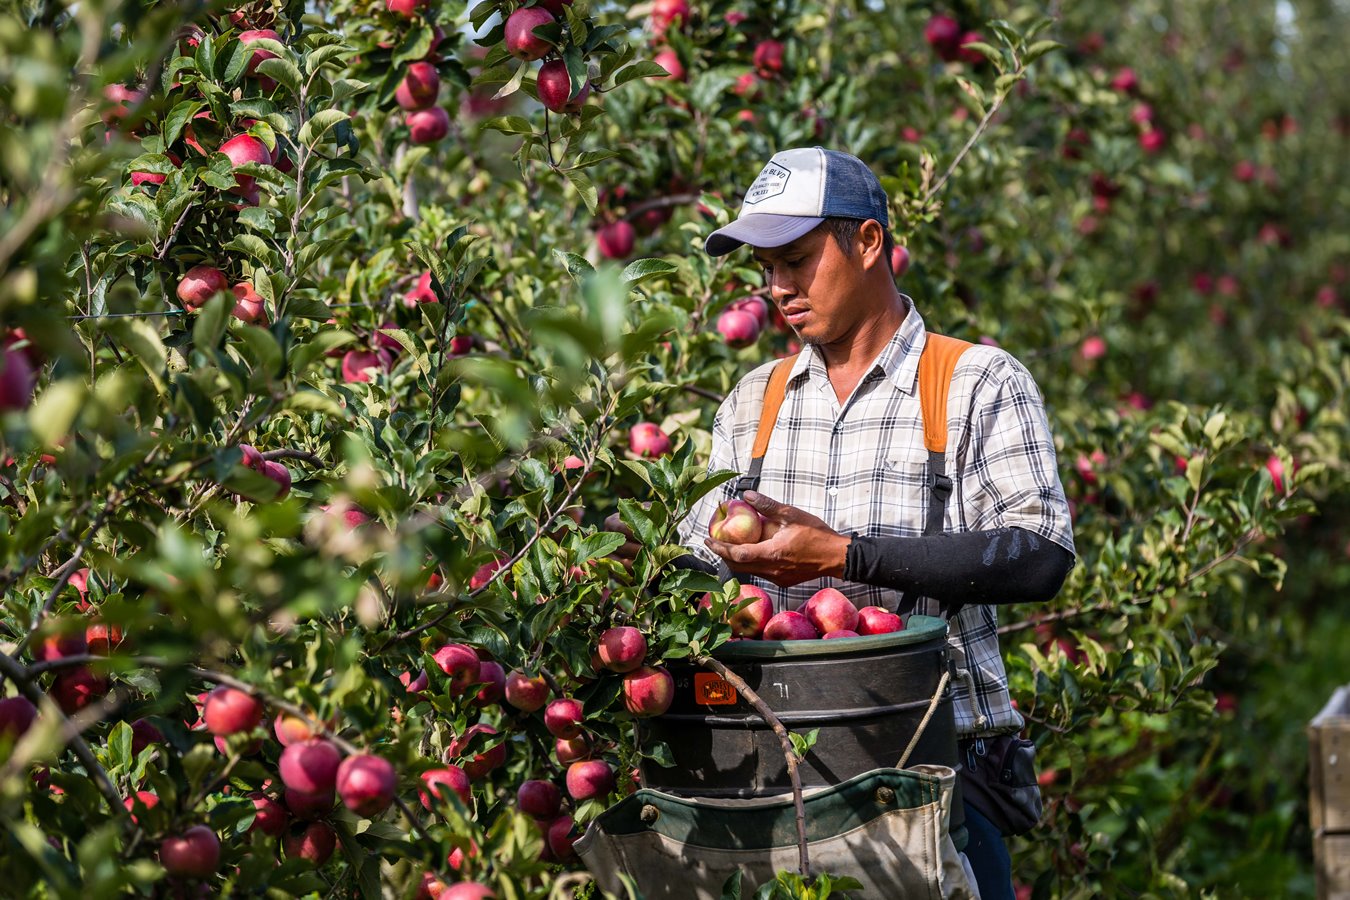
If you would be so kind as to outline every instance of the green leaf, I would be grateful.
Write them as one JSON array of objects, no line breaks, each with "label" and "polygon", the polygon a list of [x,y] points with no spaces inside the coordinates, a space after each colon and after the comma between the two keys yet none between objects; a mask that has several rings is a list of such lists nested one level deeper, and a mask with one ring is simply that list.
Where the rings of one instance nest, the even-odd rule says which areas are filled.
[{"label": "green leaf", "polygon": [[617,87],[639,78],[656,77],[666,77],[669,73],[661,66],[651,61],[643,60],[634,63],[621,69],[616,73],[612,87]]},{"label": "green leaf", "polygon": [[534,134],[535,130],[531,122],[523,117],[519,116],[499,116],[486,120],[481,127],[485,130],[494,130],[506,134]]},{"label": "green leaf", "polygon": [[167,365],[167,353],[160,336],[145,319],[129,318],[119,320],[108,328],[131,353],[132,353],[145,369],[159,392],[163,393],[165,389],[164,375]]},{"label": "green leaf", "polygon": [[587,274],[594,273],[595,269],[584,257],[572,252],[554,248],[552,253],[559,259],[570,276],[577,278]]},{"label": "green leaf", "polygon": [[192,330],[193,342],[198,349],[217,348],[224,334],[235,300],[228,295],[223,293],[208,302],[197,314]]},{"label": "green leaf", "polygon": [[678,266],[665,260],[654,258],[647,258],[637,260],[627,266],[622,273],[622,280],[630,287],[649,279],[673,273],[678,271]]},{"label": "green leaf", "polygon": [[87,390],[83,382],[77,379],[63,379],[53,383],[38,394],[29,411],[28,419],[34,435],[40,444],[51,447],[57,446],[66,438],[79,415],[87,395]]},{"label": "green leaf", "polygon": [[522,61],[509,81],[508,81],[493,95],[492,99],[497,100],[511,95],[519,90],[526,72],[530,70],[530,63]]},{"label": "green leaf", "polygon": [[564,170],[566,177],[580,195],[590,214],[594,215],[598,207],[598,195],[596,187],[585,173],[575,169]]},{"label": "green leaf", "polygon": [[341,122],[346,122],[350,120],[349,113],[338,109],[325,109],[316,113],[302,126],[297,137],[300,144],[313,147],[322,141],[328,131]]},{"label": "green leaf", "polygon": [[[257,75],[271,78],[283,86],[292,94],[298,94],[303,76],[295,64],[281,57],[262,61],[257,67],[255,71]],[[260,41],[250,46],[261,46],[267,41]]]},{"label": "green leaf", "polygon": [[178,102],[165,118],[163,135],[165,143],[171,144],[177,141],[188,121],[206,105],[202,102],[194,100]]},{"label": "green leaf", "polygon": [[1064,46],[1060,42],[1052,40],[1043,40],[1033,44],[1026,49],[1022,59],[1023,65],[1029,65],[1033,62],[1051,52]]}]

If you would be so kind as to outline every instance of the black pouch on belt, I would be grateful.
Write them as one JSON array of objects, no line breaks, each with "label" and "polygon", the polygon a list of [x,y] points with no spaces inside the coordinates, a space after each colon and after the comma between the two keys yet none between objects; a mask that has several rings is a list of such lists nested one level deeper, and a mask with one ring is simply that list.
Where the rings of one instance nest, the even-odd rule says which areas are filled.
[{"label": "black pouch on belt", "polygon": [[992,737],[961,740],[964,767],[960,774],[964,799],[995,825],[1004,836],[1020,835],[1032,829],[1040,820],[1042,813],[1042,800],[1036,772],[1034,743],[1014,734]]}]

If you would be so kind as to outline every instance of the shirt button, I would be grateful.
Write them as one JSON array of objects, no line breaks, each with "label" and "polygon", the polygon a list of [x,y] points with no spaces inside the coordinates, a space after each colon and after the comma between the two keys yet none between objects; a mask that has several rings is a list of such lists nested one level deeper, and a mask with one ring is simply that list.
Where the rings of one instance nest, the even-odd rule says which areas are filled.
[{"label": "shirt button", "polygon": [[828,495],[832,497],[836,497],[838,493],[838,488],[830,488],[828,491]]}]

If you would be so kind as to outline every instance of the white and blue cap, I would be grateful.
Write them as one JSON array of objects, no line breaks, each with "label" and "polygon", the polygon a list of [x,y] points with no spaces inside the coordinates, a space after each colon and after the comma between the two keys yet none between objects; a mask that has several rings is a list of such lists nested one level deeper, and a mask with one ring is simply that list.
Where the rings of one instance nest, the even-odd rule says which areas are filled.
[{"label": "white and blue cap", "polygon": [[874,219],[888,229],[887,198],[878,179],[868,166],[856,157],[843,152],[813,147],[781,151],[773,156],[746,193],[737,219],[714,232],[706,239],[705,249],[711,256],[722,256],[744,245],[763,248],[780,247],[806,234],[831,216],[863,220]]}]

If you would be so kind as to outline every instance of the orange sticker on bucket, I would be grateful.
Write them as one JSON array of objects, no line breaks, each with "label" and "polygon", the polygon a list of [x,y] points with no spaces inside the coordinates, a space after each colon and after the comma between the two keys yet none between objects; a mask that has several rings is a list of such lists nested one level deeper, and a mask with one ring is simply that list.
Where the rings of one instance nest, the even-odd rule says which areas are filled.
[{"label": "orange sticker on bucket", "polygon": [[731,705],[737,702],[738,696],[734,687],[728,682],[716,674],[708,673],[695,673],[694,685],[697,703],[704,705]]}]

